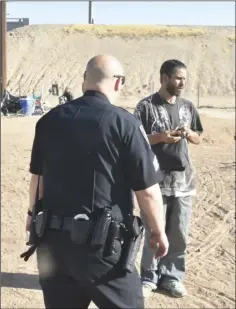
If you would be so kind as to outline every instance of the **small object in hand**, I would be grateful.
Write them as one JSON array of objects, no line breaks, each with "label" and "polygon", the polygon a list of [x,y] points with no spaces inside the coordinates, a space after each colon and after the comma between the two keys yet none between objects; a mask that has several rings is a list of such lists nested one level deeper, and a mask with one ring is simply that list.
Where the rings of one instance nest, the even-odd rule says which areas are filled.
[{"label": "small object in hand", "polygon": [[181,136],[182,134],[182,132],[179,128],[178,130],[174,130],[170,132],[170,135],[173,136]]}]

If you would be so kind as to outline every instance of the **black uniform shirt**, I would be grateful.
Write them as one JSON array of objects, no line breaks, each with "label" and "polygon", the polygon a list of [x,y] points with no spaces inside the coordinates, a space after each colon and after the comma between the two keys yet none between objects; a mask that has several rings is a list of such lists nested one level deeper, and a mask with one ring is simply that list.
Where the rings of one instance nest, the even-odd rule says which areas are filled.
[{"label": "black uniform shirt", "polygon": [[140,122],[130,113],[111,104],[102,93],[94,91],[86,91],[84,96],[65,104],[57,106],[37,121],[30,166],[30,172],[34,174],[43,174],[44,184],[44,195],[43,204],[45,209],[50,209],[56,212],[73,213],[79,213],[81,206],[85,206],[91,210],[97,207],[113,206],[118,205],[122,213],[133,211],[130,201],[131,190],[136,191],[145,189],[159,182],[162,176],[155,156],[151,150],[149,143]]}]

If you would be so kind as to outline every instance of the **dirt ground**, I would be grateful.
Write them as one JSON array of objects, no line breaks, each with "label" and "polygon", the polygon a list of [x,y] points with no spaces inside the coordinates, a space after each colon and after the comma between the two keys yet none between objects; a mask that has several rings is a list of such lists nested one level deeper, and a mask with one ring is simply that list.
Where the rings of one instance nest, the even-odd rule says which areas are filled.
[{"label": "dirt ground", "polygon": [[[146,301],[146,308],[235,308],[235,179],[235,169],[234,114],[229,111],[225,118],[220,118],[219,113],[214,117],[212,116],[213,110],[205,111],[201,110],[202,118],[205,130],[205,135],[201,146],[191,146],[192,159],[197,172],[198,188],[198,193],[194,203],[187,257],[187,270],[185,283],[190,295],[182,299],[176,299],[157,292],[153,294],[151,298]],[[2,145],[1,150],[1,178],[2,202],[1,221],[2,225],[1,244],[2,275],[1,279],[2,293],[2,308],[43,308],[43,298],[38,282],[35,255],[26,263],[18,257],[26,249],[24,228],[25,222],[25,216],[28,206],[28,188],[30,176],[28,170],[34,129],[37,117],[30,118],[2,119],[1,124]],[[140,257],[136,263],[139,265]]]}]

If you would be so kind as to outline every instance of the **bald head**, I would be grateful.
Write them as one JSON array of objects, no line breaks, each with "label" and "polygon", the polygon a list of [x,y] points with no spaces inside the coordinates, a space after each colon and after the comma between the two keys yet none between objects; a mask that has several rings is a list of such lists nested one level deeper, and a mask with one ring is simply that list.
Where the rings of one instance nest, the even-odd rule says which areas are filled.
[{"label": "bald head", "polygon": [[121,64],[115,57],[108,55],[99,55],[90,59],[87,65],[84,77],[84,81],[82,85],[82,90],[84,94],[88,90],[93,90],[101,92],[106,95],[111,102],[115,101],[123,86],[125,80],[124,76],[124,72],[123,68]]},{"label": "bald head", "polygon": [[123,75],[123,69],[120,63],[115,57],[108,55],[99,55],[90,59],[87,65],[86,70],[86,79],[89,85],[90,84],[99,84],[106,81],[107,80],[112,80],[114,77],[114,75]]}]

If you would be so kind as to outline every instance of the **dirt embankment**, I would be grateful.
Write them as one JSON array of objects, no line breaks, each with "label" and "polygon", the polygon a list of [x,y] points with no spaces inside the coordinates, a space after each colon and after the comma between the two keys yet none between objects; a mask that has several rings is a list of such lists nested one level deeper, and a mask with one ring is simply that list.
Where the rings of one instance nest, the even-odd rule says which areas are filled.
[{"label": "dirt embankment", "polygon": [[51,26],[45,25],[22,27],[8,33],[7,40],[9,90],[17,94],[20,87],[22,93],[31,91],[35,89],[36,93],[41,91],[42,85],[46,99],[53,101],[52,97],[48,96],[48,91],[54,79],[62,86],[71,86],[75,95],[81,95],[81,82],[86,63],[92,56],[102,53],[113,54],[124,64],[127,80],[122,94],[127,98],[144,96],[148,94],[159,86],[159,70],[162,62],[173,57],[185,62],[188,67],[189,75],[186,88],[186,95],[196,101],[197,92],[200,84],[200,95],[203,99],[212,98],[214,102],[220,98],[222,103],[230,98],[230,105],[234,106],[235,76],[235,37],[234,28],[215,27],[200,27],[196,28],[184,27],[133,26],[74,25],[68,26],[57,25]]}]

